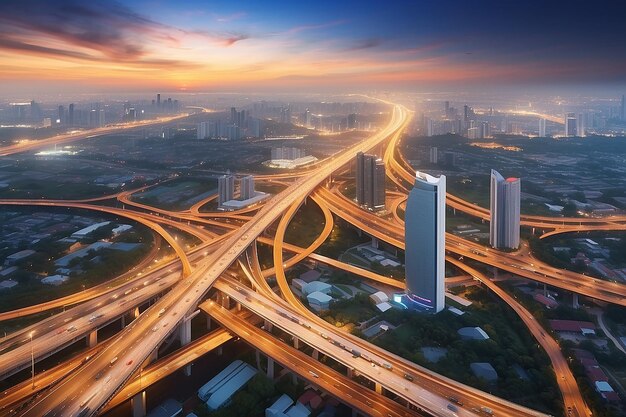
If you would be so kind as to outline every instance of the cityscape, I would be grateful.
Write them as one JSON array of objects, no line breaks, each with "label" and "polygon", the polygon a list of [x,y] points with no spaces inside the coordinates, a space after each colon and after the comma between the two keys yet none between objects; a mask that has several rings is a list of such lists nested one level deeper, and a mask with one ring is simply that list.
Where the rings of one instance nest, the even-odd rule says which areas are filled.
[{"label": "cityscape", "polygon": [[0,416],[33,417],[414,417],[617,417],[626,415],[626,56],[624,52],[626,4],[609,0],[508,3],[489,0],[356,2],[152,1],[6,0],[0,8]]}]

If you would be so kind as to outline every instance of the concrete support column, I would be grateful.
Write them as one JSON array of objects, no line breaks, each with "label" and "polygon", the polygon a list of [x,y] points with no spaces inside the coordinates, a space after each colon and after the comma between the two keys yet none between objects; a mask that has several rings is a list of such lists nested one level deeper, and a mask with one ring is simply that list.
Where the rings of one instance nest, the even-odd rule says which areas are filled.
[{"label": "concrete support column", "polygon": [[123,330],[126,326],[126,317],[127,316],[123,315],[121,317],[121,327]]},{"label": "concrete support column", "polygon": [[222,345],[220,345],[217,350],[217,353],[220,357],[223,353],[223,350]]},{"label": "concrete support column", "polygon": [[146,410],[146,392],[142,391],[134,396],[131,400],[131,402],[133,413],[133,417],[145,417],[147,413]]},{"label": "concrete support column", "polygon": [[544,290],[543,289],[544,294],[542,294],[546,297],[548,296],[547,285],[545,283],[543,284]]},{"label": "concrete support column", "polygon": [[267,374],[268,378],[273,379],[274,379],[274,375],[275,369],[274,362],[273,358],[269,357],[268,356],[267,363]]},{"label": "concrete support column", "polygon": [[273,327],[272,323],[265,319],[264,322],[264,327],[266,331],[271,332],[273,328]]},{"label": "concrete support column", "polygon": [[152,363],[158,360],[158,346],[151,354],[149,358],[148,363]]},{"label": "concrete support column", "polygon": [[576,309],[580,308],[579,300],[579,296],[577,293],[573,293],[573,303],[572,305],[574,309]]},{"label": "concrete support column", "polygon": [[97,334],[97,330],[93,330],[95,331],[90,332],[87,337],[87,344],[89,348],[96,346],[98,342]]},{"label": "concrete support column", "polygon": [[371,242],[371,247],[377,249],[378,249],[378,239],[376,237],[372,237]]},{"label": "concrete support column", "polygon": [[133,311],[133,317],[135,320],[138,316],[139,318],[139,307],[135,307]]},{"label": "concrete support column", "polygon": [[293,385],[297,385],[298,381],[298,379],[297,374],[292,372],[292,383]]},{"label": "concrete support column", "polygon": [[319,360],[319,351],[317,349],[313,349],[312,356],[315,360]]},{"label": "concrete support column", "polygon": [[[191,342],[191,320],[183,320],[179,328],[179,335],[181,346],[185,346]],[[184,366],[184,373],[187,377],[191,375],[191,365]]]},{"label": "concrete support column", "polygon": [[226,309],[230,309],[230,297],[226,295],[223,295],[222,298],[222,307],[224,307]]},{"label": "concrete support column", "polygon": [[295,349],[299,349],[300,347],[300,339],[296,337],[294,337],[293,340],[293,346]]},{"label": "concrete support column", "polygon": [[348,368],[347,371],[347,377],[351,379],[355,376],[354,375],[352,368]]},{"label": "concrete support column", "polygon": [[206,315],[206,329],[210,331],[211,330],[212,322],[211,317],[208,315]]},{"label": "concrete support column", "polygon": [[259,370],[263,369],[261,367],[261,357],[259,349],[258,351],[257,349],[255,353],[256,365],[257,369]]},{"label": "concrete support column", "polygon": [[242,311],[242,307],[241,303],[237,302],[236,304],[236,308],[238,312],[241,312]]}]

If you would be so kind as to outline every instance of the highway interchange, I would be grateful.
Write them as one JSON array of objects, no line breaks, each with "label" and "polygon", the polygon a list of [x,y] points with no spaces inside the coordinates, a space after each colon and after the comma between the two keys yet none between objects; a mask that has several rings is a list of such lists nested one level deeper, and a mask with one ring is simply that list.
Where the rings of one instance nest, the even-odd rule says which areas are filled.
[{"label": "highway interchange", "polygon": [[[2,319],[18,317],[69,304],[78,305],[0,340],[0,373],[5,377],[29,365],[32,348],[37,357],[59,350],[160,294],[160,298],[133,321],[111,340],[96,346],[88,358],[76,358],[63,367],[63,377],[20,410],[19,416],[92,415],[106,409],[134,384],[139,371],[155,351],[199,305],[232,332],[255,345],[267,336],[259,328],[245,330],[240,317],[204,299],[213,287],[230,296],[251,311],[362,375],[433,415],[477,415],[481,406],[488,406],[498,415],[543,415],[537,412],[463,385],[419,367],[351,335],[341,333],[307,310],[290,291],[283,271],[308,257],[364,276],[401,287],[403,283],[315,254],[314,250],[326,240],[332,229],[334,213],[370,234],[403,249],[403,227],[396,213],[414,175],[394,149],[411,117],[405,107],[389,104],[393,109],[390,123],[379,132],[325,161],[292,182],[288,188],[261,206],[230,213],[203,213],[200,209],[209,199],[183,212],[173,212],[137,203],[131,199],[136,190],[111,196],[124,204],[124,209],[97,205],[98,201],[3,200],[0,204],[67,207],[101,211],[138,222],[151,229],[173,248],[177,258],[162,261],[159,265],[118,285],[74,295],[69,303],[60,300],[3,314]],[[594,279],[501,253],[449,235],[446,249],[458,258],[449,257],[448,261],[483,282],[507,302],[509,296],[478,271],[459,262],[458,257],[464,257],[560,288],[621,305],[626,305],[625,291],[622,285]],[[335,190],[321,186],[330,175],[347,166],[358,151],[366,151],[386,143],[385,159],[389,174],[400,190],[394,208],[395,222],[372,218]],[[350,379],[333,374],[321,364],[317,364],[317,377],[303,369],[290,369],[366,414],[408,415],[379,393],[374,402],[364,398],[362,389],[350,385]],[[578,417],[590,414],[555,342],[520,305],[509,303],[550,356],[565,403]],[[285,230],[296,211],[308,195],[322,208],[325,218],[324,230],[307,249],[284,243]],[[600,228],[619,227],[626,219],[560,219],[523,216],[523,225],[564,232]],[[256,252],[256,240],[273,246],[274,267],[261,272]],[[481,218],[488,217],[488,211],[450,195],[447,202],[451,207]],[[264,352],[283,364],[301,352],[289,346],[278,349],[270,343],[263,346]],[[186,251],[163,226],[179,229],[198,238],[202,243]],[[255,291],[243,289],[224,273],[238,261]],[[43,146],[112,132],[110,127],[106,131],[41,141]],[[0,402],[0,411],[26,394],[22,386],[19,396],[14,390],[10,401],[4,398]],[[448,408],[450,394],[464,399],[468,406]],[[0,149],[3,155],[35,149],[35,145],[29,142],[27,147]],[[266,278],[276,276],[282,298],[267,285]],[[263,232],[280,219],[274,238],[265,237]],[[356,358],[346,350],[347,345],[364,355]],[[175,359],[189,364],[189,357],[182,353]],[[287,260],[283,259],[283,251],[296,254]],[[404,374],[415,375],[415,381],[408,382]],[[317,330],[303,332],[304,324]],[[341,379],[339,388],[328,383]]]}]

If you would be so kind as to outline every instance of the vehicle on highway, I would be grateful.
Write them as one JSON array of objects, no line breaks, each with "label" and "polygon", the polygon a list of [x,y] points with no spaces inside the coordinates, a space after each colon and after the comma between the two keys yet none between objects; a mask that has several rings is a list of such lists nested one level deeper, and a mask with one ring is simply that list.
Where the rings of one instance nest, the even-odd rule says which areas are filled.
[{"label": "vehicle on highway", "polygon": [[312,371],[309,371],[309,375],[310,374],[315,378],[319,378],[319,375],[316,373]]},{"label": "vehicle on highway", "polygon": [[134,360],[130,360],[125,364],[129,366],[132,365],[133,361]]},{"label": "vehicle on highway", "polygon": [[493,410],[488,407],[482,406],[481,406],[480,410],[484,413],[488,415],[494,415]]},{"label": "vehicle on highway", "polygon": [[70,333],[77,331],[76,325],[75,327],[74,325],[69,327],[68,326],[67,331]]},{"label": "vehicle on highway", "polygon": [[383,363],[383,367],[389,370],[392,370],[392,365],[388,363],[384,362]]},{"label": "vehicle on highway", "polygon": [[116,357],[114,357],[110,362],[111,367],[118,359],[117,355]]},{"label": "vehicle on highway", "polygon": [[448,400],[460,406],[463,406],[463,403],[458,397],[450,396],[449,395]]},{"label": "vehicle on highway", "polygon": [[449,404],[448,403],[447,408],[450,410],[457,413],[458,409],[455,405],[451,404]]},{"label": "vehicle on highway", "polygon": [[158,317],[161,317],[165,312],[165,308],[161,308],[163,309],[159,310],[158,315]]},{"label": "vehicle on highway", "polygon": [[404,378],[408,380],[409,381],[413,381],[414,379],[414,377],[409,374],[405,373],[404,376]]}]

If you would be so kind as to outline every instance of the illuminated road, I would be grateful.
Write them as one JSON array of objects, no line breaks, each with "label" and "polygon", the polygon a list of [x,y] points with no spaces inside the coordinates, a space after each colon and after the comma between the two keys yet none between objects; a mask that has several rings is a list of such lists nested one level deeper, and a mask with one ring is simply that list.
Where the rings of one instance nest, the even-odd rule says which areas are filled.
[{"label": "illuminated road", "polygon": [[[40,399],[22,415],[28,416],[59,415],[93,414],[111,399],[120,386],[126,382],[137,368],[167,336],[204,295],[221,273],[241,255],[254,239],[258,236],[295,201],[310,193],[313,189],[335,170],[351,161],[355,153],[368,149],[381,142],[402,126],[406,118],[406,109],[395,105],[390,124],[384,129],[333,158],[323,166],[313,171],[267,202],[251,220],[236,231],[211,255],[202,260],[188,278],[178,284],[116,337],[116,342],[78,370],[70,377]],[[111,382],[104,387],[95,380],[95,375],[107,366],[111,369]],[[55,394],[63,391],[63,396]]]},{"label": "illuminated road", "polygon": [[59,135],[45,139],[24,141],[20,143],[0,148],[0,156],[5,156],[24,152],[51,146],[64,144],[68,143],[123,131],[127,131],[152,125],[166,123],[188,117],[188,114],[182,114],[182,115],[163,117],[151,120],[139,121],[132,123],[123,124],[106,127],[91,129],[83,131]]}]

